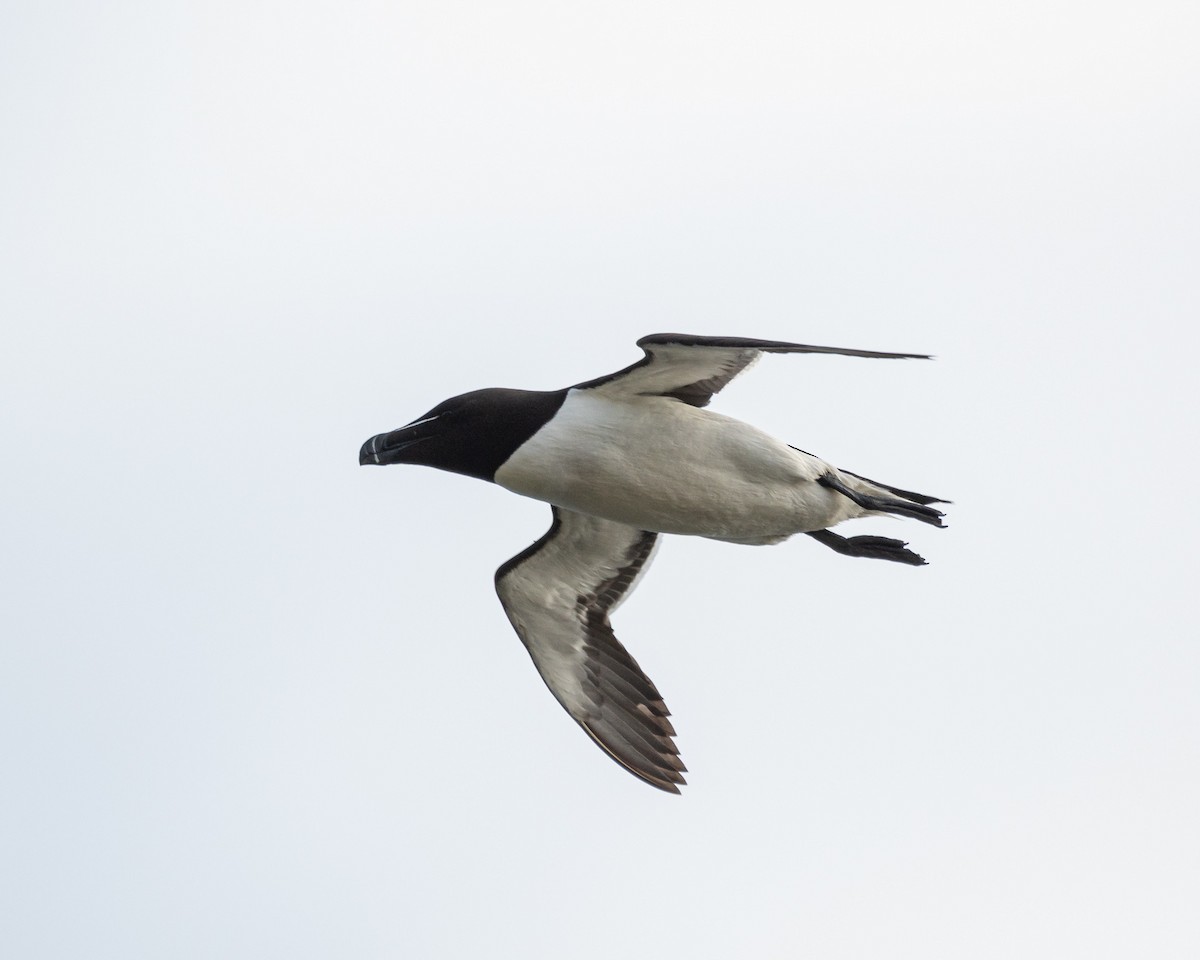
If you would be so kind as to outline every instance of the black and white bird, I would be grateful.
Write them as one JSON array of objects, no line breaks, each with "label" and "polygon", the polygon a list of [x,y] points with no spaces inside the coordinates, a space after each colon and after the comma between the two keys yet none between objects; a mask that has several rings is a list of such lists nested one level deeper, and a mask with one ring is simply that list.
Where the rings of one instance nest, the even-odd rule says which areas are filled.
[{"label": "black and white bird", "polygon": [[742,338],[655,334],[637,341],[646,356],[621,371],[556,391],[482,389],[448,399],[401,428],[372,437],[360,449],[360,464],[421,464],[493,482],[513,492],[550,503],[554,520],[543,537],[498,568],[494,583],[506,613],[550,691],[596,744],[631,773],[657,788],[676,793],[685,781],[668,711],[657,689],[613,634],[609,617],[645,574],[661,534],[689,535],[742,544],[773,544],[801,532],[841,554],[920,565],[926,562],[899,540],[875,536],[842,537],[828,529],[846,520],[889,513],[942,527],[943,513],[929,505],[946,501],[876,482],[832,465],[740,421],[704,409],[714,395],[765,353],[818,353],[870,358],[928,358],[924,355],[844,349]]}]

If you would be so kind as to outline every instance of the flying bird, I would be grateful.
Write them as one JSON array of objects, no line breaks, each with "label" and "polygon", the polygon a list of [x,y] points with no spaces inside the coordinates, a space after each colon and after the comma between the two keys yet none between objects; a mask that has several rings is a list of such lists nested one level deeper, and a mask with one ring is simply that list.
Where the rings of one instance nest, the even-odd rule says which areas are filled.
[{"label": "flying bird", "polygon": [[855,350],[743,338],[656,334],[638,340],[645,357],[623,370],[559,390],[482,389],[448,399],[403,427],[371,437],[360,449],[360,465],[420,464],[481,479],[551,505],[552,524],[542,538],[498,567],[494,585],[508,617],[552,695],[600,748],[634,775],[657,788],[678,794],[685,777],[667,708],[656,687],[613,634],[609,617],[645,574],[662,534],[689,535],[742,544],[773,544],[801,532],[841,554],[920,565],[926,562],[899,540],[876,536],[843,537],[828,529],[846,520],[892,513],[942,527],[942,512],[929,505],[946,501],[883,484],[839,468],[740,421],[704,409],[714,395],[765,353],[817,353],[869,358],[928,359],[926,355]]}]

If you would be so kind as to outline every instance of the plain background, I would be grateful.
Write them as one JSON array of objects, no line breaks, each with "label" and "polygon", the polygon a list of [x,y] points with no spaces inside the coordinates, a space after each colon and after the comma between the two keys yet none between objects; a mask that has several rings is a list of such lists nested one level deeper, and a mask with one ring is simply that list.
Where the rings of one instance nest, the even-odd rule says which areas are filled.
[{"label": "plain background", "polygon": [[[63,2],[6,5],[1,16],[0,567],[0,953],[13,958],[755,957],[760,958],[1190,958],[1200,955],[1200,656],[1195,625],[1197,252],[1200,247],[1200,9],[1192,2],[827,3]],[[675,330],[937,354],[935,363],[771,356],[713,405],[852,470],[955,500],[948,531],[883,519],[842,531],[907,537],[932,563],[922,570],[840,557],[805,538],[763,549],[671,538],[615,626],[672,707],[691,783],[679,798],[644,787],[593,748],[545,690],[492,594],[492,570],[546,530],[549,509],[478,482],[419,468],[359,469],[360,442],[477,386],[558,388],[635,362],[639,335]]]}]

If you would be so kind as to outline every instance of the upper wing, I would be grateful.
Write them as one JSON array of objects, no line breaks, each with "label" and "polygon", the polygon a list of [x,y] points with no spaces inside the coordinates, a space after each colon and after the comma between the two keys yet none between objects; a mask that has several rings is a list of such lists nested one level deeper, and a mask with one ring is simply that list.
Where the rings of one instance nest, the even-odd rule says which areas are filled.
[{"label": "upper wing", "polygon": [[509,618],[550,691],[596,743],[630,772],[655,787],[676,793],[685,780],[666,706],[654,685],[614,636],[608,616],[631,590],[648,565],[656,545],[657,534],[553,506],[553,526],[540,540],[501,566],[496,573],[496,589]]},{"label": "upper wing", "polygon": [[618,372],[577,385],[578,389],[591,388],[624,395],[658,395],[669,396],[697,407],[706,407],[713,395],[756,361],[762,353],[820,353],[872,358],[911,358],[928,359],[927,355],[870,351],[807,345],[785,342],[729,337],[706,337],[682,334],[652,334],[637,341],[646,354],[642,360]]}]

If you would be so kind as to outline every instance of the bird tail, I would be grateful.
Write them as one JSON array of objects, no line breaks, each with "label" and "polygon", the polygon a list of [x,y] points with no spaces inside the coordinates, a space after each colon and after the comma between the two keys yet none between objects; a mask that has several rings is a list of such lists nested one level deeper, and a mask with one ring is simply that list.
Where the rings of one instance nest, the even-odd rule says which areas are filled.
[{"label": "bird tail", "polygon": [[933,503],[951,503],[951,501],[936,497],[913,492],[872,480],[844,469],[840,469],[841,473],[855,478],[882,490],[915,503],[926,505]]},{"label": "bird tail", "polygon": [[818,483],[845,496],[865,510],[909,517],[940,527],[946,526],[942,521],[943,512],[929,505],[933,503],[948,503],[940,498],[916,493],[874,481],[848,471],[840,469],[836,472],[827,473],[818,478]]}]

